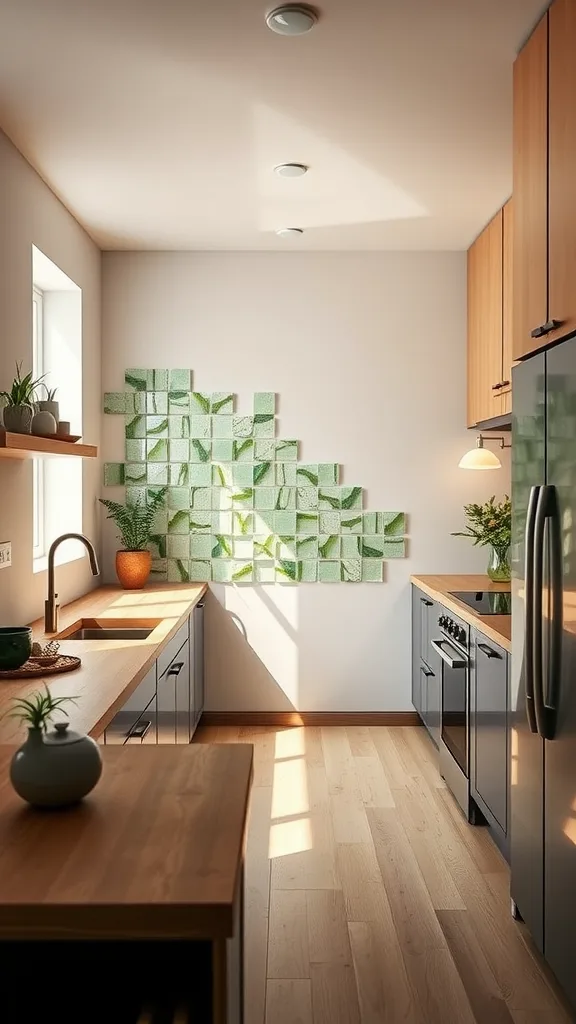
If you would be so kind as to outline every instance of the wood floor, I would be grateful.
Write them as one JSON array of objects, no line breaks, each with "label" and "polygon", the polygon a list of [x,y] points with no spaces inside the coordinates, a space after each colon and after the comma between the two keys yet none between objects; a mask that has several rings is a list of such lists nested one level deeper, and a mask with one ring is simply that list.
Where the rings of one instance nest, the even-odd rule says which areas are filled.
[{"label": "wood floor", "polygon": [[509,910],[509,871],[485,829],[468,826],[436,769],[435,751],[422,728],[350,728],[236,729],[206,727],[198,733],[199,742],[250,742],[255,747],[255,774],[247,854],[246,951],[246,1024],[493,1024],[565,1024],[573,1018],[561,1006],[523,928],[512,921]]}]

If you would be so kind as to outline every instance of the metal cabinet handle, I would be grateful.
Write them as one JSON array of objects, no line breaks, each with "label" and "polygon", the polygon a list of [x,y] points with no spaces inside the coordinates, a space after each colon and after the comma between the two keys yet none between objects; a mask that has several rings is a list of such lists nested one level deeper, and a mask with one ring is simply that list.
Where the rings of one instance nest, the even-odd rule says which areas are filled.
[{"label": "metal cabinet handle", "polygon": [[494,385],[492,385],[491,390],[493,391],[497,391],[501,389],[504,385],[504,384],[505,383],[501,382]]},{"label": "metal cabinet handle", "polygon": [[435,676],[434,675],[434,673],[430,670],[422,666],[420,670],[421,672],[426,678]]},{"label": "metal cabinet handle", "polygon": [[501,386],[502,388],[510,386],[511,383],[510,380],[505,380],[501,382]]},{"label": "metal cabinet handle", "polygon": [[452,657],[443,650],[443,644],[447,642],[440,639],[438,640],[432,640],[431,645],[435,651],[439,654],[443,661],[452,669],[461,669],[467,667],[467,661],[460,656]]},{"label": "metal cabinet handle", "polygon": [[497,652],[492,649],[487,645],[482,643],[478,643],[478,648],[486,657],[490,659],[492,658],[501,659],[501,655]]},{"label": "metal cabinet handle", "polygon": [[552,319],[532,330],[531,335],[532,338],[539,338],[547,335],[562,325],[563,321],[555,319]]},{"label": "metal cabinet handle", "polygon": [[420,598],[421,603],[426,606],[432,606],[433,602],[425,598]]},{"label": "metal cabinet handle", "polygon": [[127,732],[127,739],[136,738],[143,740],[151,726],[151,720],[140,720]]},{"label": "metal cabinet handle", "polygon": [[174,676],[177,677],[180,673],[184,665],[184,662],[174,662],[166,672],[166,678]]}]

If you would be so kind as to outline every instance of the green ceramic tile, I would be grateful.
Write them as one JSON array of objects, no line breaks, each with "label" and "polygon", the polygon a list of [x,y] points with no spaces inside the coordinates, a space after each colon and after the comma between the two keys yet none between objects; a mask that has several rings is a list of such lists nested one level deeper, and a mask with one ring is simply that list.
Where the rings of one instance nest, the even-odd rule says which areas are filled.
[{"label": "green ceramic tile", "polygon": [[319,557],[323,559],[339,558],[341,553],[340,546],[340,535],[329,535],[319,534],[318,541]]},{"label": "green ceramic tile", "polygon": [[253,437],[254,433],[254,417],[250,416],[242,416],[236,415],[232,417],[232,425],[233,437],[237,439],[241,439]]},{"label": "green ceramic tile", "polygon": [[303,559],[298,562],[298,576],[299,582],[317,582],[318,576],[318,561],[315,559]]},{"label": "green ceramic tile", "polygon": [[214,439],[212,442],[212,457],[215,462],[227,463],[233,461],[233,441],[230,439]]},{"label": "green ceramic tile", "polygon": [[165,558],[153,558],[151,565],[151,579],[156,582],[163,582],[167,581],[167,562]]},{"label": "green ceramic tile", "polygon": [[212,478],[211,465],[208,463],[200,463],[196,464],[191,464],[189,468],[189,482],[192,487],[209,487],[212,483]]},{"label": "green ceramic tile", "polygon": [[[276,497],[274,507],[277,510],[293,510],[297,508],[297,492],[295,487],[278,487],[274,489]],[[312,508],[314,506],[308,506]]]},{"label": "green ceramic tile", "polygon": [[254,394],[254,399],[253,406],[255,415],[262,414],[270,414],[274,415],[276,410],[276,395],[272,392],[258,392]]},{"label": "green ceramic tile", "polygon": [[297,488],[297,506],[299,510],[306,511],[310,511],[318,509],[319,505],[319,493],[318,488],[311,486],[301,486]]},{"label": "green ceramic tile", "polygon": [[168,464],[166,463],[149,461],[147,465],[147,483],[154,485],[168,485]]},{"label": "green ceramic tile", "polygon": [[275,476],[276,484],[282,486],[295,486],[297,483],[297,465],[294,463],[283,463],[279,462],[275,464]]},{"label": "green ceramic tile", "polygon": [[219,510],[211,512],[212,526],[212,534],[217,535],[230,536],[234,533],[239,532],[234,529],[235,515],[231,510]]},{"label": "green ceramic tile", "polygon": [[190,555],[191,558],[206,559],[210,559],[213,545],[213,539],[210,534],[196,533],[192,533],[189,539]]},{"label": "green ceramic tile", "polygon": [[319,486],[329,486],[338,484],[339,476],[339,464],[329,463],[327,464],[319,464],[318,469],[318,480]]},{"label": "green ceramic tile", "polygon": [[274,561],[259,561],[254,562],[254,578],[257,583],[265,585],[270,584],[274,584],[276,581],[276,567]]},{"label": "green ceramic tile", "polygon": [[[276,458],[276,441],[269,439],[256,439],[254,442],[254,461],[259,462],[274,462]],[[283,483],[285,481],[276,481],[279,483]]]},{"label": "green ceramic tile", "polygon": [[125,482],[125,467],[123,463],[104,463],[104,486],[112,486],[123,485]]},{"label": "green ceramic tile", "polygon": [[257,438],[273,438],[275,435],[275,419],[274,415],[264,414],[256,414],[253,418],[253,435]]},{"label": "green ceramic tile", "polygon": [[362,539],[362,558],[377,558],[382,560],[384,548],[384,541],[382,537],[374,536],[367,536]]},{"label": "green ceramic tile", "polygon": [[299,535],[296,539],[296,553],[299,559],[317,559],[319,554],[318,545],[318,536],[314,535]]},{"label": "green ceramic tile", "polygon": [[149,385],[152,386],[152,376],[149,377],[150,372],[146,369],[127,369],[125,372],[125,386],[126,390],[141,391],[143,392],[148,390]]},{"label": "green ceramic tile", "polygon": [[[170,497],[169,499],[168,526],[168,533],[173,534],[189,534],[190,530],[191,519],[189,509],[182,509],[175,511],[170,507]],[[169,488],[169,495],[171,490],[176,490],[180,492],[185,489],[177,488],[178,489]],[[190,493],[187,487],[185,492]]]},{"label": "green ceramic tile", "polygon": [[316,513],[298,512],[296,519],[296,532],[300,534],[318,534],[321,522],[320,515]]},{"label": "green ceramic tile", "polygon": [[[274,527],[274,531],[278,536],[296,535],[297,516],[296,512],[286,511],[275,511],[273,517]],[[301,532],[316,532],[311,530]]]},{"label": "green ceramic tile", "polygon": [[178,559],[187,560],[189,556],[190,545],[193,538],[186,535],[172,534],[168,534],[166,540],[166,545],[167,557],[170,559]]},{"label": "green ceramic tile", "polygon": [[234,511],[232,514],[232,522],[233,520],[232,532],[236,535],[250,536],[254,531],[254,514],[250,512]]},{"label": "green ceramic tile", "polygon": [[305,487],[311,486],[317,488],[319,483],[318,468],[319,468],[317,464],[297,464],[296,468],[298,485]]},{"label": "green ceramic tile", "polygon": [[206,462],[210,462],[212,448],[211,447],[211,443],[212,442],[198,439],[191,439],[190,444],[190,463]]},{"label": "green ceramic tile", "polygon": [[381,532],[380,514],[376,512],[364,512],[362,515],[363,525],[362,530],[365,535],[376,535]]},{"label": "green ceramic tile", "polygon": [[179,511],[183,510],[187,511],[191,508],[190,501],[191,488],[185,487],[169,487],[167,505],[170,510],[175,511]]},{"label": "green ceramic tile", "polygon": [[361,567],[361,576],[362,582],[382,582],[383,566],[382,562],[372,558],[368,559],[362,560]]},{"label": "green ceramic tile", "polygon": [[211,582],[211,562],[207,560],[204,561],[191,559],[189,565],[189,576],[190,582]]},{"label": "green ceramic tile", "polygon": [[190,461],[190,443],[188,439],[178,439],[170,437],[168,444],[169,462],[181,463]]},{"label": "green ceramic tile", "polygon": [[186,462],[181,463],[170,463],[168,475],[169,483],[172,486],[185,486],[190,484],[190,465]]},{"label": "green ceramic tile", "polygon": [[137,504],[142,505],[146,505],[146,488],[138,486],[130,486],[126,488],[126,504],[132,506]]},{"label": "green ceramic tile", "polygon": [[210,487],[191,486],[190,491],[190,509],[194,511],[199,510],[207,511],[211,510],[212,496],[212,491]]},{"label": "green ceramic tile", "polygon": [[276,460],[280,462],[296,462],[298,457],[298,442],[295,440],[278,440],[276,443]]},{"label": "green ceramic tile", "polygon": [[295,536],[286,535],[277,537],[276,554],[276,558],[281,559],[296,560],[297,541]]},{"label": "green ceramic tile", "polygon": [[233,563],[231,559],[217,559],[211,562],[212,582],[221,583],[230,583],[231,581]]},{"label": "green ceramic tile", "polygon": [[346,487],[341,489],[341,506],[343,511],[362,509],[363,502],[362,487],[354,487],[350,488]]},{"label": "green ceramic tile", "polygon": [[146,417],[142,415],[137,415],[135,416],[127,416],[125,422],[125,439],[146,438]]},{"label": "green ceramic tile", "polygon": [[168,387],[170,391],[183,391],[190,392],[192,389],[192,374],[190,370],[186,369],[172,369],[168,371],[169,376],[168,383]]},{"label": "green ceramic tile", "polygon": [[233,537],[233,552],[234,558],[245,560],[252,560],[254,556],[254,546],[252,537]]},{"label": "green ceramic tile", "polygon": [[191,419],[189,415],[176,414],[168,416],[168,433],[170,438],[177,439],[187,439],[190,437],[191,423]]},{"label": "green ceramic tile", "polygon": [[149,437],[161,437],[163,438],[168,436],[168,417],[156,416],[146,416],[146,435]]},{"label": "green ceramic tile", "polygon": [[168,369],[154,369],[148,372],[149,375],[148,380],[149,390],[162,391],[168,391]]},{"label": "green ceramic tile", "polygon": [[320,560],[318,563],[318,578],[320,582],[329,583],[340,582],[341,577],[340,572],[340,560]]},{"label": "green ceramic tile", "polygon": [[211,416],[212,428],[212,435],[214,438],[229,439],[233,439],[233,417],[230,415]]},{"label": "green ceramic tile", "polygon": [[135,392],[124,392],[125,408],[125,414],[131,417],[141,414],[144,415],[147,413],[147,400],[146,402],[147,392],[133,391]]},{"label": "green ceramic tile", "polygon": [[279,582],[298,583],[298,564],[296,560],[279,559],[276,565],[276,575]]},{"label": "green ceramic tile", "polygon": [[170,391],[168,394],[168,412],[171,414],[189,415],[191,403],[189,392],[183,390],[181,391]]},{"label": "green ceramic tile", "polygon": [[211,410],[211,402],[210,395],[206,393],[196,392],[192,392],[190,395],[190,410],[192,414],[199,415],[209,415]]},{"label": "green ceramic tile", "polygon": [[233,479],[232,464],[222,463],[212,461],[212,485],[219,487],[233,487]]},{"label": "green ceramic tile", "polygon": [[399,538],[395,540],[384,537],[383,554],[385,559],[398,558],[405,558],[405,542],[403,538]]},{"label": "green ceramic tile", "polygon": [[383,512],[378,514],[382,524],[382,531],[387,538],[394,537],[403,537],[406,531],[405,520],[405,514],[400,512]]},{"label": "green ceramic tile", "polygon": [[272,487],[258,487],[254,489],[254,507],[259,510],[271,510],[275,509],[276,503],[276,488]]},{"label": "green ceramic tile", "polygon": [[253,439],[250,438],[242,440],[235,440],[232,442],[233,448],[233,453],[232,457],[234,461],[252,462],[253,458],[255,455],[255,445]]},{"label": "green ceramic tile", "polygon": [[254,467],[249,463],[234,463],[229,468],[231,471],[231,481],[236,489],[241,489],[248,487],[252,487],[254,483],[258,483],[260,481],[255,479],[256,475]]},{"label": "green ceramic tile", "polygon": [[161,498],[166,508],[166,498],[168,489],[166,486],[156,485],[148,485],[146,488],[146,496],[147,504],[151,503],[156,500],[157,496]]},{"label": "green ceramic tile", "polygon": [[129,439],[127,438],[125,442],[125,451],[126,461],[129,462],[140,463],[145,461],[146,457],[146,443],[144,439]]},{"label": "green ceramic tile", "polygon": [[210,410],[213,415],[219,415],[232,414],[234,409],[234,393],[219,392],[211,394],[210,405]]},{"label": "green ceramic tile", "polygon": [[276,547],[277,543],[275,535],[273,533],[266,535],[259,535],[254,537],[253,544],[253,550],[254,558],[261,559],[274,559],[276,554]]},{"label": "green ceramic tile", "polygon": [[211,429],[211,417],[207,416],[191,415],[189,419],[190,429],[190,438],[200,439],[209,438]]},{"label": "green ceramic tile", "polygon": [[249,509],[254,507],[254,488],[244,488],[240,490],[233,488],[232,499],[232,504],[234,508],[245,508]]},{"label": "green ceramic tile", "polygon": [[146,412],[150,415],[160,415],[165,416],[168,412],[168,396],[166,392],[146,392]]},{"label": "green ceramic tile", "polygon": [[361,582],[362,574],[362,563],[360,559],[343,559],[340,563],[340,577],[342,582],[346,582],[357,583]]},{"label": "green ceramic tile", "polygon": [[186,583],[190,582],[189,567],[189,559],[167,559],[167,576],[168,582],[179,583]]},{"label": "green ceramic tile", "polygon": [[274,472],[275,464],[270,461],[257,463],[250,467],[253,478],[251,482],[255,485],[275,485],[275,476]]},{"label": "green ceramic tile", "polygon": [[211,505],[213,511],[222,511],[232,509],[232,489],[227,487],[222,487],[212,486],[211,491]]},{"label": "green ceramic tile", "polygon": [[335,534],[340,532],[341,526],[341,518],[340,513],[334,511],[326,512],[319,512],[319,532],[323,534]]},{"label": "green ceramic tile", "polygon": [[245,561],[235,560],[232,564],[231,582],[236,583],[248,583],[253,581],[254,575],[254,565],[252,561]]},{"label": "green ceramic tile", "polygon": [[213,532],[213,512],[203,512],[195,511],[190,513],[189,520],[189,529],[192,534],[200,533],[209,534]]},{"label": "green ceramic tile", "polygon": [[340,526],[342,534],[360,534],[362,531],[363,520],[362,515],[354,512],[348,513],[344,512],[341,516],[341,522]]},{"label": "green ceramic tile", "polygon": [[341,556],[345,559],[357,559],[362,557],[362,537],[358,535],[343,535],[341,538]]},{"label": "green ceramic tile", "polygon": [[123,392],[119,393],[105,393],[104,398],[104,413],[109,414],[118,414],[125,415],[127,411],[126,404],[126,394]]},{"label": "green ceramic tile", "polygon": [[147,468],[146,463],[128,463],[125,467],[125,483],[133,485],[141,485],[146,482],[147,474]]},{"label": "green ceramic tile", "polygon": [[147,461],[162,462],[168,462],[168,444],[167,439],[163,438],[153,439],[147,439]]}]

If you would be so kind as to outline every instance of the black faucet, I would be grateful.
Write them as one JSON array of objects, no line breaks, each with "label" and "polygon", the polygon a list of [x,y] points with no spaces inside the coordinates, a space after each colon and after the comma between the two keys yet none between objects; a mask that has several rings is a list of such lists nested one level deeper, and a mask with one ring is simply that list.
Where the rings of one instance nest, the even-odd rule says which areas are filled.
[{"label": "black faucet", "polygon": [[57,602],[58,595],[55,593],[54,566],[55,553],[60,543],[68,539],[74,539],[83,543],[87,549],[92,573],[95,577],[100,573],[96,552],[92,543],[85,535],[72,532],[60,536],[50,546],[48,557],[48,597],[45,603],[45,633],[54,633],[58,631],[58,618],[59,606]]}]

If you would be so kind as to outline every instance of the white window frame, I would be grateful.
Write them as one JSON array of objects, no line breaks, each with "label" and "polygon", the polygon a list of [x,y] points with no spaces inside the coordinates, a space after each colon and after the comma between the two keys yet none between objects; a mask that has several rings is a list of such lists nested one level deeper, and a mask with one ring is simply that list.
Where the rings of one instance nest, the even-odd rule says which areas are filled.
[{"label": "white window frame", "polygon": [[[46,484],[44,462],[43,458],[35,458],[33,462],[33,561],[44,558],[46,554],[45,529],[46,515]],[[44,373],[43,298],[43,292],[37,287],[33,285],[32,308],[32,366],[33,378],[36,379]]]}]

